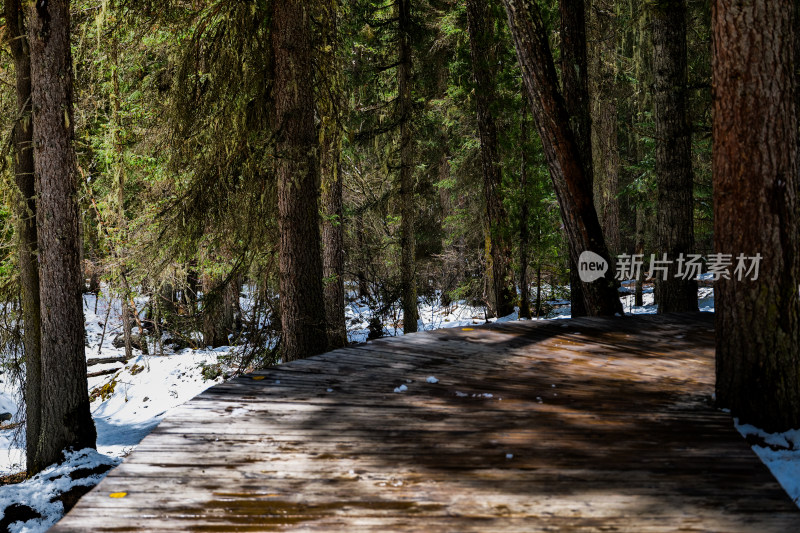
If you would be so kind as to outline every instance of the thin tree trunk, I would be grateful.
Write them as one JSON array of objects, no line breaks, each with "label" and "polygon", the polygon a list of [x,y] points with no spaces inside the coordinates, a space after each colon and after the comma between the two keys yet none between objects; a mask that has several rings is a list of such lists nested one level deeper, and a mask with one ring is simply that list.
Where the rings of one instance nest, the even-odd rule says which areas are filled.
[{"label": "thin tree trunk", "polygon": [[324,73],[324,86],[317,89],[317,105],[320,115],[321,172],[323,219],[322,227],[324,292],[328,346],[329,350],[347,346],[347,336],[345,320],[344,267],[344,238],[341,166],[340,160],[342,136],[340,117],[342,107],[338,31],[338,0],[321,2],[322,40],[320,49],[320,67]]},{"label": "thin tree trunk", "polygon": [[521,201],[519,226],[520,270],[520,299],[519,314],[520,318],[531,319],[528,271],[528,253],[530,234],[528,226],[529,220],[529,204],[527,191],[528,181],[528,152],[527,147],[529,140],[529,130],[527,112],[528,106],[523,87],[521,129],[520,147],[521,152],[520,187],[522,197]]},{"label": "thin tree trunk", "polygon": [[325,351],[327,344],[322,278],[318,201],[319,185],[318,141],[314,118],[313,92],[309,90],[313,83],[310,17],[306,3],[299,0],[279,0],[274,3],[272,42],[274,57],[274,126],[277,133],[277,167],[280,244],[280,298],[282,333],[282,355],[284,362],[311,356]]},{"label": "thin tree trunk", "polygon": [[[584,172],[585,178],[591,188],[593,182],[591,124],[589,105],[586,35],[586,22],[584,0],[563,0],[559,2],[561,31],[561,66],[563,95],[571,129],[574,135]],[[569,259],[570,281],[571,315],[575,317],[586,316],[587,311],[577,264]]]},{"label": "thin tree trunk", "polygon": [[542,300],[541,296],[542,286],[541,261],[537,262],[537,285],[536,308],[536,319],[540,318],[542,313]]},{"label": "thin tree trunk", "polygon": [[657,0],[651,6],[654,57],[653,62],[654,80],[653,89],[656,155],[655,163],[657,191],[656,206],[656,236],[657,254],[666,254],[672,261],[665,281],[660,275],[655,277],[655,289],[659,312],[689,312],[698,310],[696,280],[677,277],[677,260],[680,254],[694,253],[694,216],[691,132],[687,116],[687,93],[686,0]]},{"label": "thin tree trunk", "polygon": [[399,63],[397,71],[398,85],[399,110],[401,117],[400,151],[401,243],[401,294],[403,313],[404,333],[417,332],[418,325],[417,293],[415,275],[415,215],[413,161],[413,141],[411,125],[411,73],[412,69],[410,0],[397,0],[397,6],[399,25]]},{"label": "thin tree trunk", "polygon": [[562,98],[558,91],[555,69],[546,34],[542,25],[537,4],[528,0],[504,0],[511,30],[532,108],[538,127],[549,169],[561,210],[562,219],[568,236],[570,256],[575,263],[583,252],[590,251],[602,257],[609,266],[603,278],[583,285],[588,315],[622,315],[623,311],[618,294],[614,263],[608,251],[592,200],[592,194],[580,161],[580,157],[574,136],[569,126],[569,118]]},{"label": "thin tree trunk", "polygon": [[800,299],[797,292],[800,281],[800,237],[798,233],[798,125],[795,105],[793,0],[717,0],[712,4],[713,80],[715,90],[713,138],[714,219],[715,252],[731,255],[735,267],[738,254],[762,256],[757,281],[750,275],[739,281],[732,271],[731,280],[721,279],[715,283],[716,331],[716,393],[718,406],[728,408],[743,423],[749,423],[772,433],[800,427]]},{"label": "thin tree trunk", "polygon": [[[119,132],[121,128],[120,119],[120,98],[118,49],[117,36],[115,31],[112,36],[112,78],[113,96],[112,117],[113,139],[115,158],[114,170],[117,175],[117,205],[118,231],[123,235],[117,255],[119,259],[120,276],[119,276],[123,294],[121,300],[123,331],[125,357],[129,359],[133,358],[132,347],[132,329],[130,307],[128,303],[131,292],[127,281],[124,260],[126,256],[124,248],[124,234],[126,227],[124,204],[124,177],[122,155],[123,151]],[[145,343],[143,335],[139,344]]]},{"label": "thin tree trunk", "polygon": [[496,39],[493,22],[487,4],[484,0],[466,0],[471,59],[476,88],[475,93],[479,133],[481,144],[481,156],[483,176],[483,188],[486,213],[487,268],[491,268],[490,277],[490,300],[493,304],[492,312],[499,317],[506,316],[514,311],[514,302],[513,279],[511,272],[511,248],[503,232],[503,228],[507,225],[507,218],[502,201],[502,175],[499,156],[496,124],[491,109],[496,99],[493,62]]},{"label": "thin tree trunk", "polygon": [[85,329],[81,295],[83,284],[80,256],[80,247],[72,104],[72,63],[70,43],[70,16],[68,0],[50,0],[31,4],[28,11],[33,111],[33,130],[36,189],[39,202],[37,212],[40,275],[41,315],[42,389],[48,392],[42,403],[42,423],[31,474],[50,464],[63,460],[62,449],[95,447],[96,432],[89,405],[84,337]]},{"label": "thin tree trunk", "polygon": [[[636,206],[635,250],[634,254],[644,256],[644,228],[645,216],[644,211],[645,207],[640,203]],[[639,307],[643,306],[643,291],[644,269],[642,268],[636,277],[635,282],[635,300],[634,305]]]},{"label": "thin tree trunk", "polygon": [[237,280],[233,279],[226,283],[226,279],[221,276],[216,277],[206,276],[203,280],[204,284],[203,291],[203,345],[215,347],[230,345],[229,335],[234,331],[234,312],[238,303],[239,287]]},{"label": "thin tree trunk", "polygon": [[35,463],[36,445],[40,435],[41,413],[41,352],[39,274],[37,259],[37,230],[33,149],[33,132],[31,112],[31,102],[30,51],[28,45],[23,11],[19,0],[5,0],[5,12],[10,44],[16,76],[16,108],[19,119],[14,126],[14,168],[15,180],[20,194],[17,209],[18,227],[18,247],[22,301],[26,379],[25,383],[27,472],[31,475],[42,468]]},{"label": "thin tree trunk", "polygon": [[365,261],[363,254],[365,245],[364,232],[365,232],[364,225],[363,214],[359,213],[355,216],[356,224],[356,239],[358,246],[359,253],[357,261],[357,269],[358,295],[360,299],[367,299],[370,295],[369,284],[367,278],[364,265]]}]

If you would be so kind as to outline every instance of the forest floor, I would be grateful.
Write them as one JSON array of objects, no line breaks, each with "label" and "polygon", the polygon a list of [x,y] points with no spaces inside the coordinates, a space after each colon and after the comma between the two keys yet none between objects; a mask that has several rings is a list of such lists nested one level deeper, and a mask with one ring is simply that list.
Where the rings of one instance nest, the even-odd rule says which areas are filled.
[{"label": "forest floor", "polygon": [[[113,347],[112,341],[122,330],[119,305],[101,294],[98,301],[92,293],[84,296],[89,374],[101,374],[89,378],[89,391],[93,396],[92,411],[98,433],[97,450],[72,451],[65,464],[52,467],[23,483],[19,474],[24,468],[24,429],[18,409],[19,387],[8,371],[0,376],[0,416],[6,412],[12,417],[0,426],[0,531],[25,532],[45,531],[64,514],[64,501],[70,502],[70,494],[80,494],[101,480],[107,469],[119,463],[173,409],[234,373],[230,366],[232,347],[173,350],[168,346],[163,349],[163,355],[141,355],[140,350],[130,361],[95,364],[96,359],[121,359],[125,349]],[[795,502],[800,502],[800,429],[780,434],[767,434],[751,426],[735,423],[737,428]],[[486,322],[484,309],[457,302],[447,306],[428,303],[420,306],[420,329],[427,330],[450,327],[462,327]],[[350,342],[366,342],[372,313],[367,303],[355,301],[349,304],[346,310]],[[656,313],[651,287],[645,287],[643,307],[633,306],[633,294],[621,294],[625,312],[631,314]],[[564,300],[548,300],[549,318],[570,318],[569,302]],[[401,335],[400,315],[390,313],[382,318],[384,335]],[[700,311],[714,312],[713,290],[702,285],[698,292]],[[515,313],[497,320],[502,321],[519,320]],[[623,283],[622,292],[632,292],[632,283]],[[241,298],[245,311],[250,303],[249,298]]]}]

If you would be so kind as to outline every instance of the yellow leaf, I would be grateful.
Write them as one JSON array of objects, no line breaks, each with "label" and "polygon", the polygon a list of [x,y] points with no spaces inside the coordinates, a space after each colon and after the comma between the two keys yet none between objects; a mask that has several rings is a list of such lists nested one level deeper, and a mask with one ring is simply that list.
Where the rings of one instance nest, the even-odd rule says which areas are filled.
[{"label": "yellow leaf", "polygon": [[265,379],[265,376],[253,376],[252,379],[255,380],[261,380]]},{"label": "yellow leaf", "polygon": [[113,492],[115,493],[110,493],[109,496],[111,498],[123,498],[127,496],[127,492]]},{"label": "yellow leaf", "polygon": [[462,328],[462,331],[474,331],[474,328]]}]

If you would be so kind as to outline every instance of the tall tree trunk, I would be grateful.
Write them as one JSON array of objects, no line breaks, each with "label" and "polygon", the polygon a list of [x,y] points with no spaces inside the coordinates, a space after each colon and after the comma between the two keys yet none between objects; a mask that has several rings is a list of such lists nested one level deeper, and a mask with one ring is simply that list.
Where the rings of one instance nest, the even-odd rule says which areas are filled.
[{"label": "tall tree trunk", "polygon": [[527,147],[529,140],[529,130],[527,113],[528,105],[523,85],[521,129],[520,147],[521,152],[520,187],[522,197],[521,201],[519,226],[520,280],[520,299],[519,314],[520,318],[531,319],[530,298],[528,271],[528,252],[530,237],[529,226],[529,205],[527,188],[528,184],[528,154]]},{"label": "tall tree trunk", "polygon": [[657,191],[656,208],[656,249],[658,254],[667,254],[672,261],[665,281],[661,275],[655,278],[655,293],[659,313],[697,311],[697,281],[676,277],[678,255],[694,253],[694,224],[693,177],[691,153],[691,132],[687,116],[687,59],[686,36],[686,0],[657,0],[651,4],[654,57],[653,62],[654,80],[653,89],[656,157],[655,162]]},{"label": "tall tree trunk", "polygon": [[543,27],[537,5],[530,0],[504,0],[511,31],[534,115],[536,120],[569,242],[570,258],[577,263],[581,252],[589,251],[599,255],[608,263],[608,269],[603,277],[590,283],[583,283],[588,315],[622,315],[623,311],[618,294],[614,263],[608,251],[592,200],[592,193],[581,164],[577,144],[569,125],[569,118],[563,99],[558,91],[556,73],[546,34]]},{"label": "tall tree trunk", "polygon": [[340,123],[342,105],[341,92],[341,66],[339,61],[338,12],[338,0],[329,0],[320,3],[321,11],[322,31],[319,63],[323,74],[324,86],[317,89],[317,105],[321,120],[320,129],[321,171],[323,222],[322,226],[324,293],[327,329],[328,349],[343,348],[347,343],[344,300],[344,238],[341,166],[340,162],[342,135]]},{"label": "tall tree trunk", "polygon": [[[591,190],[593,181],[591,123],[589,108],[588,77],[586,41],[586,22],[584,0],[562,0],[559,4],[561,31],[561,66],[563,95],[571,129],[574,135],[585,177]],[[570,259],[569,267],[570,273],[571,316],[575,317],[586,316],[587,311],[577,264]]]},{"label": "tall tree trunk", "polygon": [[16,108],[19,119],[14,126],[14,168],[15,180],[20,194],[17,209],[18,225],[17,229],[23,316],[26,377],[25,385],[27,470],[30,475],[41,470],[35,460],[37,443],[40,435],[41,415],[41,352],[39,274],[37,259],[37,239],[32,117],[31,112],[31,101],[30,52],[27,39],[24,13],[19,0],[6,0],[4,6],[11,50],[16,74]]},{"label": "tall tree trunk", "polygon": [[595,205],[607,244],[612,254],[620,250],[619,207],[618,195],[619,187],[620,157],[617,127],[618,121],[617,88],[617,21],[614,4],[606,0],[592,0],[591,15],[592,38],[591,43],[591,90],[592,144],[594,175],[594,184],[593,188]]},{"label": "tall tree trunk", "polygon": [[757,279],[721,279],[715,283],[716,321],[716,392],[718,405],[727,408],[744,423],[751,423],[771,433],[800,427],[800,300],[797,293],[800,280],[800,237],[798,233],[798,127],[795,104],[793,0],[716,0],[712,7],[714,111],[713,136],[714,218],[715,252],[731,255],[735,266],[738,254],[762,257]]},{"label": "tall tree trunk", "polygon": [[[122,290],[121,305],[125,357],[130,360],[133,356],[132,347],[132,336],[131,311],[128,301],[131,295],[124,265],[124,259],[127,255],[124,249],[126,223],[124,205],[124,186],[123,149],[120,136],[121,125],[120,120],[120,107],[119,66],[117,34],[115,30],[112,36],[112,85],[113,91],[112,100],[112,119],[114,151],[115,156],[114,165],[114,171],[117,176],[117,206],[118,232],[123,235],[117,253],[120,265],[119,279]],[[143,335],[139,343],[144,344],[145,340]]]},{"label": "tall tree trunk", "polygon": [[493,67],[494,49],[496,41],[493,22],[488,5],[484,0],[467,0],[466,3],[472,67],[476,87],[475,96],[480,140],[483,178],[483,188],[486,211],[487,245],[487,266],[490,266],[491,293],[490,300],[495,307],[491,310],[499,317],[505,316],[514,312],[514,301],[513,278],[511,272],[511,248],[503,232],[508,220],[502,202],[502,177],[498,147],[496,124],[491,109],[496,99],[496,91],[494,83],[495,71]]},{"label": "tall tree trunk", "polygon": [[418,328],[417,292],[415,274],[415,215],[413,161],[413,141],[411,125],[412,102],[411,97],[411,83],[412,61],[410,35],[411,27],[410,0],[397,0],[397,6],[399,25],[399,63],[397,71],[398,83],[399,112],[401,117],[400,150],[401,246],[401,294],[403,313],[404,333],[416,332]]},{"label": "tall tree trunk", "polygon": [[42,390],[48,393],[43,399],[41,427],[31,474],[50,464],[63,460],[62,450],[72,447],[76,449],[95,447],[96,433],[90,411],[84,346],[85,328],[81,296],[83,284],[80,256],[76,169],[75,164],[72,95],[72,63],[70,43],[70,17],[68,0],[51,0],[29,4],[28,12],[33,112],[33,130],[36,189],[39,203],[37,212],[40,277],[41,315]]},{"label": "tall tree trunk", "polygon": [[318,141],[314,118],[313,92],[309,90],[313,83],[310,17],[306,3],[299,0],[277,0],[274,4],[272,42],[274,57],[274,126],[277,133],[277,167],[280,246],[280,299],[282,334],[282,356],[284,361],[291,361],[324,352],[327,345],[323,292],[318,203],[319,185]]}]

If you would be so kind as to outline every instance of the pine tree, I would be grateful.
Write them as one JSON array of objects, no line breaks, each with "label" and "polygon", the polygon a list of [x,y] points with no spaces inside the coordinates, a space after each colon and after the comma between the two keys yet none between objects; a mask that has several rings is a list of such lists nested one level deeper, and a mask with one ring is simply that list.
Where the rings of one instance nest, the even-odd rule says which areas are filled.
[{"label": "pine tree", "polygon": [[653,41],[653,67],[654,79],[653,94],[656,154],[657,219],[655,228],[657,252],[673,260],[666,277],[657,275],[655,279],[655,295],[660,313],[697,311],[697,282],[693,279],[684,279],[678,276],[676,261],[681,254],[685,256],[694,252],[694,213],[691,132],[687,116],[687,91],[686,0],[660,0],[653,3],[651,8]]},{"label": "pine tree", "polygon": [[412,71],[411,28],[411,0],[395,0],[398,17],[398,30],[399,62],[397,70],[398,94],[398,101],[400,120],[400,157],[401,265],[401,294],[403,314],[403,333],[415,333],[418,328],[418,316],[415,259],[415,193],[413,169],[413,133],[411,125],[412,103],[411,95]]},{"label": "pine tree", "polygon": [[275,106],[273,128],[276,134],[279,225],[280,233],[280,301],[282,332],[282,355],[284,361],[291,361],[324,352],[327,345],[323,292],[318,203],[319,189],[319,169],[317,132],[314,122],[313,91],[307,89],[313,84],[310,14],[307,4],[299,0],[275,0],[272,22],[272,44],[275,76],[273,91]]},{"label": "pine tree", "polygon": [[326,0],[319,2],[321,26],[319,40],[316,48],[320,74],[316,81],[317,107],[320,118],[320,156],[323,222],[322,226],[324,293],[329,348],[333,350],[347,345],[347,335],[345,322],[344,257],[344,234],[343,179],[341,170],[342,128],[343,107],[339,25],[340,9],[338,0]]},{"label": "pine tree", "polygon": [[35,176],[38,205],[37,212],[41,307],[42,400],[41,427],[31,474],[63,459],[62,450],[72,447],[76,449],[95,447],[96,433],[89,406],[86,359],[84,349],[85,328],[81,296],[83,277],[80,262],[80,240],[76,184],[72,98],[72,64],[70,42],[70,13],[68,0],[31,3],[27,11],[28,37],[30,43]]},{"label": "pine tree", "polygon": [[614,263],[608,251],[592,200],[591,189],[586,179],[574,135],[569,126],[569,117],[562,97],[558,90],[556,73],[552,57],[537,5],[532,0],[504,0],[510,27],[532,109],[539,131],[549,169],[561,210],[562,218],[569,241],[570,258],[577,264],[580,253],[588,251],[598,254],[606,261],[609,267],[604,277],[591,283],[583,283],[588,315],[621,315],[623,311],[617,291],[618,284],[614,279]]},{"label": "pine tree", "polygon": [[[583,0],[561,0],[559,4],[560,16],[561,52],[561,70],[564,101],[570,121],[570,126],[573,132],[584,173],[584,178],[591,188],[594,181],[593,172],[591,121],[588,84],[589,78],[587,62],[585,6]],[[587,312],[582,286],[576,263],[570,260],[570,281],[571,317],[585,316]]]},{"label": "pine tree", "polygon": [[504,228],[507,224],[501,189],[502,182],[496,125],[491,107],[496,104],[495,75],[493,64],[495,41],[494,22],[491,18],[487,3],[483,0],[466,0],[472,66],[476,89],[476,102],[479,132],[481,144],[481,154],[486,221],[486,238],[487,274],[490,278],[491,290],[490,300],[493,305],[492,312],[500,317],[508,315],[514,311],[514,289],[510,266],[511,260],[511,249],[504,234]]},{"label": "pine tree", "polygon": [[5,0],[5,12],[10,44],[16,76],[16,105],[18,119],[14,126],[14,174],[19,193],[17,230],[23,315],[26,376],[25,387],[26,421],[26,446],[27,472],[33,474],[41,469],[36,460],[36,446],[40,437],[42,390],[41,392],[41,335],[40,331],[41,315],[39,284],[39,270],[37,260],[37,227],[33,149],[33,132],[31,112],[31,62],[26,32],[25,13],[19,0]]},{"label": "pine tree", "polygon": [[714,0],[712,11],[714,103],[713,150],[715,252],[730,255],[734,273],[739,253],[747,257],[761,256],[757,280],[753,274],[721,279],[715,283],[716,330],[716,393],[718,406],[727,408],[743,423],[750,423],[771,433],[800,427],[800,243],[798,232],[798,127],[795,93],[793,0]]}]

